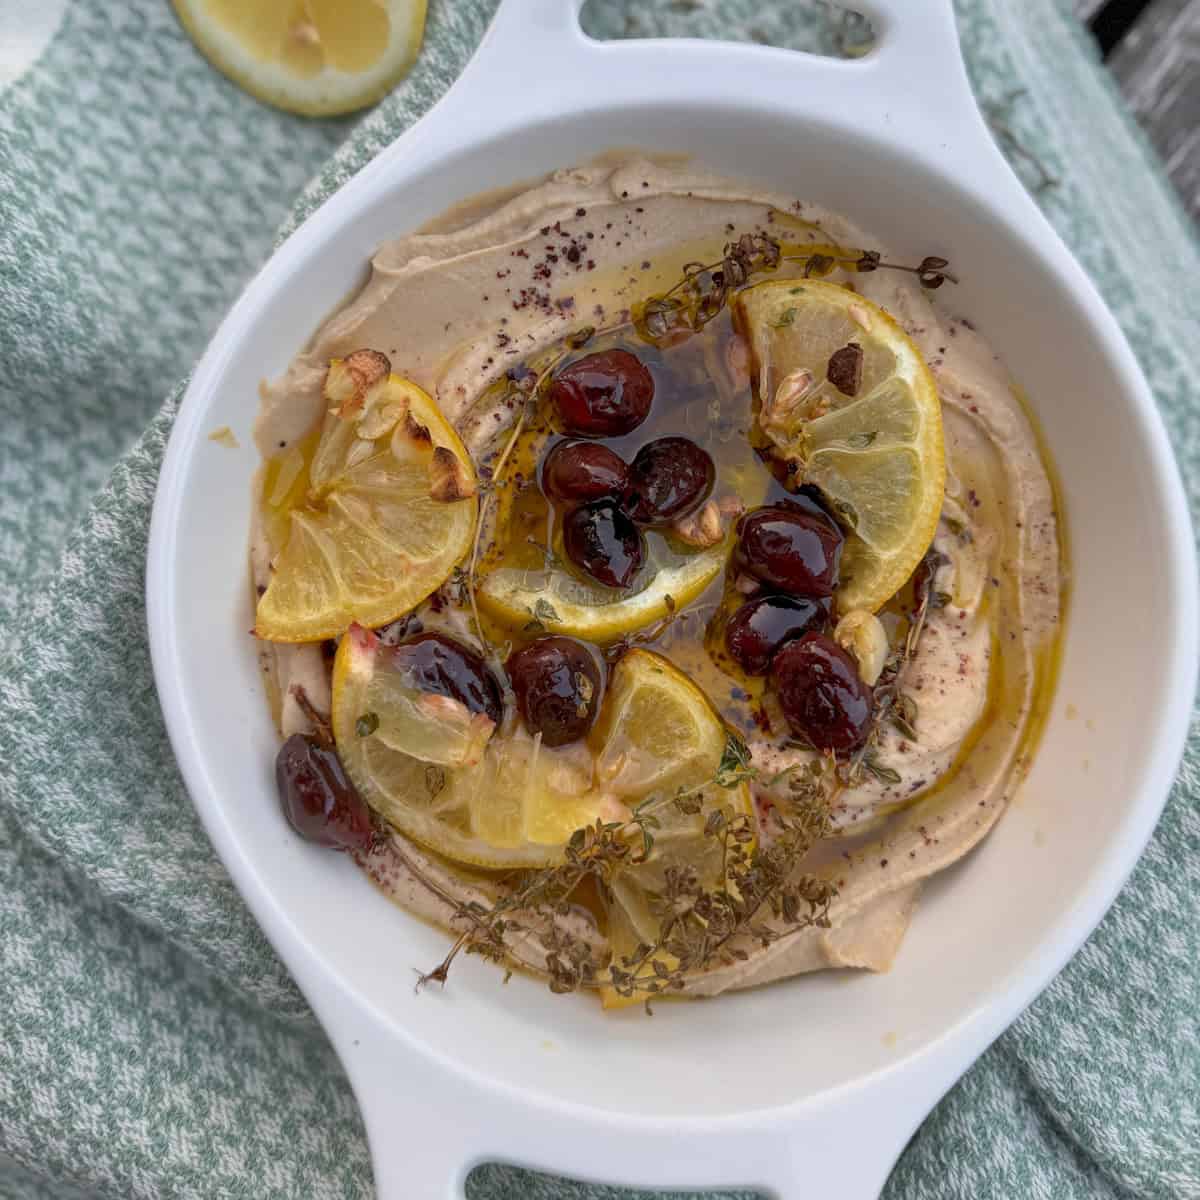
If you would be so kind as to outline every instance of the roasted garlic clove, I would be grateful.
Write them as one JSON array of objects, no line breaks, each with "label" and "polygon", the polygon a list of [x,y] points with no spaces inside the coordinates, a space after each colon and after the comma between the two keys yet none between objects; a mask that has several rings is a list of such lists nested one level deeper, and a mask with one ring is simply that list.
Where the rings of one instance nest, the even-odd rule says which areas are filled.
[{"label": "roasted garlic clove", "polygon": [[703,549],[716,545],[724,538],[729,522],[744,510],[744,506],[737,496],[725,496],[719,501],[710,499],[696,511],[678,519],[670,525],[671,532],[681,541],[690,546]]},{"label": "roasted garlic clove", "polygon": [[859,675],[867,685],[872,686],[876,683],[886,662],[889,651],[887,634],[882,624],[874,614],[864,609],[847,612],[838,622],[833,635],[835,642],[853,656],[858,666]]},{"label": "roasted garlic clove", "polygon": [[454,502],[470,498],[476,494],[476,485],[459,458],[448,448],[439,446],[434,449],[430,463],[431,499],[441,502]]},{"label": "roasted garlic clove", "polygon": [[327,373],[323,393],[326,401],[342,418],[364,409],[369,392],[386,382],[391,371],[390,360],[381,352],[369,349],[359,349],[341,359],[331,359]]},{"label": "roasted garlic clove", "polygon": [[410,412],[406,412],[403,420],[397,423],[393,431],[390,446],[393,457],[400,463],[420,463],[429,459],[433,445],[429,429],[418,421]]}]

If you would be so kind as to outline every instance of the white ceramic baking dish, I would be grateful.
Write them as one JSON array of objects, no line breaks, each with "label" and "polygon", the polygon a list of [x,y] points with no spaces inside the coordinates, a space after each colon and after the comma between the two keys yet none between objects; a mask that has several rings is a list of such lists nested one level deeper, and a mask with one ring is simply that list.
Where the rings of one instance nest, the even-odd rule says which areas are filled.
[{"label": "white ceramic baking dish", "polygon": [[[576,24],[581,0],[505,0],[477,55],[443,101],[312,216],[277,252],[227,317],[194,374],[170,441],[154,511],[147,579],[149,623],[159,695],[187,786],[224,864],[337,1046],[364,1112],[380,1194],[387,1199],[457,1196],[472,1165],[494,1158],[608,1182],[671,1187],[757,1186],[777,1196],[874,1197],[900,1149],[931,1106],[1067,961],[1111,903],[1155,825],[1180,754],[1195,681],[1197,608],[1191,535],[1177,472],[1148,388],[1112,316],[995,149],[969,93],[949,0],[862,0],[879,33],[878,48],[860,61],[833,61],[760,47],[692,42],[593,43]],[[256,668],[244,561],[258,382],[281,371],[328,311],[360,282],[375,246],[470,195],[629,145],[693,154],[723,172],[755,178],[846,214],[908,260],[935,252],[951,260],[963,281],[944,299],[976,322],[1027,388],[1058,462],[1071,540],[1073,596],[1057,701],[1022,795],[981,849],[930,885],[891,974],[823,974],[709,1002],[606,1015],[583,997],[561,998],[472,958],[459,963],[447,989],[414,994],[414,969],[439,961],[447,939],[384,901],[346,858],[304,845],[285,825],[272,786],[276,741]],[[234,452],[206,438],[218,426],[232,426],[242,446]]]}]

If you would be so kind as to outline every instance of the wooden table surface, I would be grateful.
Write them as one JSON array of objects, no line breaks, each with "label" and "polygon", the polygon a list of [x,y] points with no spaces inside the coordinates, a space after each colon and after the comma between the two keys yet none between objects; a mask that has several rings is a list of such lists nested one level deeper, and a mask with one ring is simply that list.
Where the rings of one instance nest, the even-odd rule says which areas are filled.
[{"label": "wooden table surface", "polygon": [[1125,97],[1162,158],[1186,208],[1200,224],[1200,0],[1075,0],[1076,12],[1090,26]]}]

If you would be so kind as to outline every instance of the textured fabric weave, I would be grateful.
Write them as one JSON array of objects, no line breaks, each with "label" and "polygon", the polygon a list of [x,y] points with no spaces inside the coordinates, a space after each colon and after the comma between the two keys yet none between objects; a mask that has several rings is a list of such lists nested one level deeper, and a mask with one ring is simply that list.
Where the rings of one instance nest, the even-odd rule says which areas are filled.
[{"label": "textured fabric weave", "polygon": [[[432,0],[425,50],[409,79],[361,121],[307,122],[264,109],[211,70],[182,35],[165,0],[77,0],[36,66],[0,94],[0,1119],[0,1200],[190,1197],[369,1197],[370,1168],[357,1107],[327,1042],[218,864],[179,781],[156,705],[145,638],[142,586],[150,503],[183,378],[239,289],[285,232],[431,105],[459,71],[481,36],[497,0]],[[934,1111],[902,1158],[884,1194],[891,1200],[1200,1196],[1200,729],[1160,827],[1114,910],[1069,967]],[[1200,253],[1184,216],[1071,15],[1050,0],[960,0],[957,13],[973,84],[1010,158],[1112,306],[1148,374],[1182,460],[1194,509],[1200,494],[1200,292]],[[585,22],[595,36],[718,35],[834,52],[862,39],[863,26],[820,3],[763,0],[591,0]],[[509,1167],[483,1167],[467,1184],[471,1200],[610,1200],[630,1193],[529,1177]]]}]

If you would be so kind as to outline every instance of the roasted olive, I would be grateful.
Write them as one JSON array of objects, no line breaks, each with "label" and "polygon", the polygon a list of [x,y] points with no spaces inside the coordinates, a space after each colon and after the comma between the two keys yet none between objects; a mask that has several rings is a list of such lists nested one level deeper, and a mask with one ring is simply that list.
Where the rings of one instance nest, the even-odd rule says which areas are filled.
[{"label": "roasted olive", "polygon": [[643,446],[637,453],[629,469],[628,512],[637,523],[648,525],[666,524],[693,511],[706,499],[711,490],[715,476],[715,467],[711,456],[695,442],[685,437],[671,436],[657,439]]},{"label": "roasted olive", "polygon": [[562,503],[621,497],[627,489],[629,480],[629,465],[614,451],[598,443],[582,441],[560,441],[552,448],[543,462],[541,476],[542,491],[549,499]]},{"label": "roasted olive", "polygon": [[784,646],[775,656],[771,673],[783,712],[793,732],[805,738],[818,750],[850,751],[861,743],[869,727],[873,701],[873,691],[861,680],[852,656],[825,635],[811,632]]},{"label": "roasted olive", "polygon": [[528,730],[542,735],[542,744],[553,748],[585,737],[595,719],[601,700],[601,675],[596,657],[584,644],[566,637],[547,635],[512,653],[508,660],[507,669],[519,711]]},{"label": "roasted olive", "polygon": [[565,432],[590,437],[610,437],[628,434],[640,425],[649,413],[654,395],[654,381],[649,371],[635,355],[624,349],[613,349],[588,355],[567,365],[552,380],[548,395],[556,409]]},{"label": "roasted olive", "polygon": [[334,749],[311,736],[295,733],[284,742],[277,755],[275,768],[277,788],[284,814],[295,831],[307,840],[332,848],[364,851],[371,845],[373,834],[369,809],[348,778]]},{"label": "roasted olive", "polygon": [[743,517],[738,524],[738,542],[734,558],[743,571],[776,588],[801,596],[827,597],[832,595],[836,583],[843,540],[842,532],[830,520],[792,505],[780,504],[757,509]]},{"label": "roasted olive", "polygon": [[480,655],[445,634],[430,631],[415,635],[398,644],[393,650],[396,666],[403,671],[411,685],[421,691],[447,696],[461,703],[472,713],[483,713],[498,725],[502,715],[502,695],[500,685]]},{"label": "roasted olive", "polygon": [[612,500],[598,500],[581,506],[567,514],[563,523],[563,541],[566,554],[570,561],[600,583],[613,588],[624,588],[632,583],[645,560],[645,543],[641,533],[629,517]]},{"label": "roasted olive", "polygon": [[725,644],[730,655],[748,675],[766,675],[770,670],[772,659],[783,645],[809,631],[823,626],[828,621],[828,601],[810,598],[768,594],[749,601],[741,606],[728,621],[725,633]]}]

